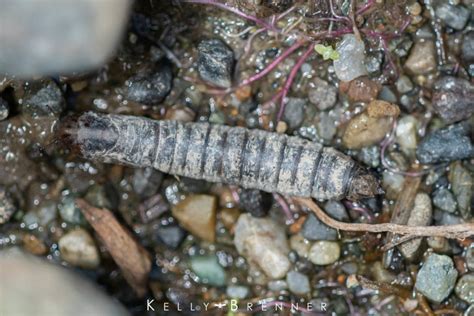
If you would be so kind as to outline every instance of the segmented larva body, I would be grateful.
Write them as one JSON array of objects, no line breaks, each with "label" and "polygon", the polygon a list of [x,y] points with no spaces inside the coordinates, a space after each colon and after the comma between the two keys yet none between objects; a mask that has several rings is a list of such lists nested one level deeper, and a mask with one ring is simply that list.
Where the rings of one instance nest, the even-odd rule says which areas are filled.
[{"label": "segmented larva body", "polygon": [[[156,121],[141,117],[99,114],[87,111],[76,119],[70,119],[63,122],[60,133],[60,140],[76,148],[85,158],[102,161],[122,163],[139,167],[152,167],[166,173],[214,182],[221,182],[269,192],[276,192],[291,196],[312,197],[321,200],[374,196],[378,189],[377,182],[372,176],[365,172],[349,157],[331,148],[299,138],[260,130],[203,123],[186,123],[175,121]],[[353,187],[357,184],[359,189]]]}]

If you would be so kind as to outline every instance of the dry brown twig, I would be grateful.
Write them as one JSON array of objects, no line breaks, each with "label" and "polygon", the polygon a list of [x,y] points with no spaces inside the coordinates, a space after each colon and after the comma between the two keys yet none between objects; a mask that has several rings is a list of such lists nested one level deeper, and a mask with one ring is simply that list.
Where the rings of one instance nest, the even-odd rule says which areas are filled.
[{"label": "dry brown twig", "polygon": [[76,204],[81,210],[87,220],[101,239],[114,260],[123,272],[124,277],[139,297],[143,297],[147,291],[147,285],[148,277],[151,267],[151,261],[150,256],[144,248],[136,241],[128,230],[122,225],[118,221],[113,214],[107,209],[102,209],[94,207],[82,199],[77,199]]},{"label": "dry brown twig", "polygon": [[326,225],[339,230],[357,232],[363,232],[378,233],[387,232],[404,235],[416,236],[421,237],[425,236],[442,237],[454,239],[463,239],[474,235],[474,223],[469,223],[452,225],[436,226],[409,226],[390,223],[373,224],[357,223],[346,223],[335,220],[326,214],[312,199],[306,198],[295,198],[298,202],[313,211],[318,218]]}]

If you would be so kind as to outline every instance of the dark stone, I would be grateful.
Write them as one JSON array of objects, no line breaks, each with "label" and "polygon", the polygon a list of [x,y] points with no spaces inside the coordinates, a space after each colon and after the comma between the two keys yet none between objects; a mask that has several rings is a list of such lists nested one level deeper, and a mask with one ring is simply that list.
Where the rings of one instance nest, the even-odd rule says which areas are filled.
[{"label": "dark stone", "polygon": [[283,115],[283,121],[285,121],[290,129],[294,130],[301,126],[304,120],[306,103],[304,99],[296,98],[288,98]]},{"label": "dark stone", "polygon": [[[310,213],[303,225],[302,230],[302,234],[306,239],[311,240],[338,240],[338,235],[337,230],[330,227],[321,222],[315,215]],[[328,201],[324,206],[325,212],[332,217],[340,221],[348,221],[349,218],[344,206],[340,202],[334,201]]]},{"label": "dark stone", "polygon": [[271,194],[258,190],[242,189],[239,194],[239,201],[240,207],[248,212],[255,217],[263,217],[267,215],[270,208],[272,204],[273,199]]},{"label": "dark stone", "polygon": [[437,16],[448,26],[456,30],[463,30],[470,16],[470,11],[463,6],[459,5],[452,5],[448,3],[443,3],[436,7],[435,11]]},{"label": "dark stone", "polygon": [[167,246],[172,249],[177,249],[185,237],[186,236],[186,232],[180,227],[176,225],[169,225],[167,226],[162,226],[157,229],[157,236],[159,240]]},{"label": "dark stone", "polygon": [[167,96],[171,89],[173,76],[171,66],[167,63],[161,63],[154,67],[145,69],[127,80],[127,99],[133,101],[147,105],[155,105],[160,103]]},{"label": "dark stone", "polygon": [[134,170],[132,181],[133,187],[136,193],[143,197],[147,198],[151,196],[156,193],[162,182],[163,178],[163,174],[160,172],[152,168],[138,168]]},{"label": "dark stone", "polygon": [[224,88],[229,88],[232,83],[232,75],[234,63],[234,54],[231,48],[219,39],[210,39],[201,41],[198,46],[198,71],[201,78],[205,81],[213,85]]},{"label": "dark stone", "polygon": [[4,120],[8,117],[9,113],[9,106],[7,102],[2,98],[0,98],[0,121]]},{"label": "dark stone", "polygon": [[453,123],[467,118],[474,113],[474,86],[468,81],[464,79],[447,76],[445,76],[435,82],[434,87],[434,91],[432,101],[433,106],[438,115],[447,123]]},{"label": "dark stone", "polygon": [[464,35],[462,46],[462,58],[467,62],[473,62],[474,60],[474,31],[470,31]]},{"label": "dark stone", "polygon": [[472,125],[468,122],[464,122],[455,124],[428,134],[420,143],[416,151],[416,155],[419,161],[424,164],[430,164],[442,162],[448,162],[456,160],[460,160],[474,157],[474,147],[470,138],[470,134],[472,131]]},{"label": "dark stone", "polygon": [[34,118],[40,117],[51,116],[58,117],[65,108],[66,104],[62,92],[54,82],[48,82],[50,83],[33,84],[26,94],[22,109],[22,113]]}]

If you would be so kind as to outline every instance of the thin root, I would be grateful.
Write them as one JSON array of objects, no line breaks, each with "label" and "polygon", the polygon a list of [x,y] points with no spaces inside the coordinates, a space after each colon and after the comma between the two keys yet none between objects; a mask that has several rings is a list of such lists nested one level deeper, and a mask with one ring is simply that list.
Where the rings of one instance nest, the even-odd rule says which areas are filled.
[{"label": "thin root", "polygon": [[376,224],[354,223],[346,223],[335,220],[326,214],[312,199],[306,198],[295,198],[301,204],[312,210],[318,218],[325,224],[333,228],[345,231],[378,233],[385,232],[389,232],[397,234],[423,237],[424,236],[443,237],[453,239],[462,239],[474,235],[474,223],[469,223],[452,225],[436,226],[410,226],[387,223]]}]

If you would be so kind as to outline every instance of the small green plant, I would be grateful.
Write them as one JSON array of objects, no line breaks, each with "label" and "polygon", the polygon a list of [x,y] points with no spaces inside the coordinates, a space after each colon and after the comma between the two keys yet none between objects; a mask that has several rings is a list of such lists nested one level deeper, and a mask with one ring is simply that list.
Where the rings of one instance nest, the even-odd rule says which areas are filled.
[{"label": "small green plant", "polygon": [[314,49],[315,49],[316,52],[323,57],[323,60],[327,60],[330,59],[334,61],[334,60],[338,60],[340,56],[338,52],[331,46],[328,45],[328,46],[320,44],[316,44]]}]

